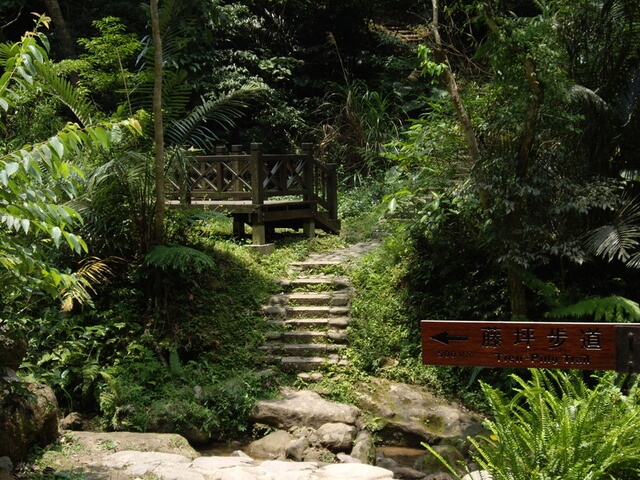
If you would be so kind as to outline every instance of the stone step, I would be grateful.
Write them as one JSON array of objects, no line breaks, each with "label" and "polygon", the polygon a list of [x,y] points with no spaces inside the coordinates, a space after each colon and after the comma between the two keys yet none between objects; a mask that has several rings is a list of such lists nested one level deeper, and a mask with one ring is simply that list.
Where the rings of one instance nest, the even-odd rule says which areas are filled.
[{"label": "stone step", "polygon": [[272,319],[283,320],[298,318],[330,318],[346,316],[351,312],[349,306],[328,306],[304,305],[302,306],[269,306],[263,307],[263,311],[266,316]]},{"label": "stone step", "polygon": [[280,319],[275,319],[267,320],[267,323],[276,327],[301,328],[306,330],[318,328],[324,328],[345,329],[350,325],[351,321],[350,317],[344,316],[345,317],[325,318],[304,318]]},{"label": "stone step", "polygon": [[267,332],[264,339],[268,342],[295,343],[335,343],[342,344],[347,343],[347,336],[346,332],[337,330],[322,331],[300,330],[302,331]]},{"label": "stone step", "polygon": [[277,306],[294,305],[301,306],[305,305],[328,306],[348,306],[351,292],[347,289],[343,289],[335,292],[299,292],[275,295],[270,298],[269,303],[272,306]]},{"label": "stone step", "polygon": [[300,318],[325,318],[323,317],[331,318],[349,315],[350,311],[348,306],[333,307],[331,306],[315,306],[312,305],[308,306],[289,306],[285,307],[287,319]]},{"label": "stone step", "polygon": [[299,344],[270,343],[259,347],[260,350],[273,354],[280,353],[287,356],[306,357],[316,357],[325,356],[333,354],[338,354],[346,349],[346,345],[321,343]]},{"label": "stone step", "polygon": [[281,280],[279,283],[284,290],[311,288],[324,288],[327,290],[336,290],[348,288],[350,287],[350,281],[348,277],[328,275],[323,275],[321,276],[304,276],[291,280]]},{"label": "stone step", "polygon": [[290,265],[295,268],[303,270],[312,270],[316,268],[322,268],[326,267],[339,266],[342,262],[339,260],[319,260],[310,260],[299,262],[292,262]]},{"label": "stone step", "polygon": [[347,360],[336,357],[327,358],[321,357],[282,357],[280,360],[283,370],[296,371],[311,371],[316,370],[325,365],[337,365],[344,366],[348,365]]}]

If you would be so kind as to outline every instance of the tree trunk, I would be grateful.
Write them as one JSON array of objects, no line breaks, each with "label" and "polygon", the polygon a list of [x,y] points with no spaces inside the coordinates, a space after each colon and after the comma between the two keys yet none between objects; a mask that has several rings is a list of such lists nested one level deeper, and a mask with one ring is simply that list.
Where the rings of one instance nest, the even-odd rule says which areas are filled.
[{"label": "tree trunk", "polygon": [[[431,23],[430,28],[433,39],[433,50],[435,58],[439,63],[447,65],[442,74],[441,79],[450,96],[455,109],[458,120],[463,130],[469,153],[471,168],[479,169],[480,157],[480,153],[477,140],[474,129],[469,116],[462,101],[456,80],[450,68],[447,55],[443,47],[441,37],[439,31],[439,0],[432,0],[432,14],[433,18]],[[480,200],[484,209],[489,208],[489,199],[488,194],[484,188],[480,188],[479,193]]]},{"label": "tree trunk", "polygon": [[45,6],[51,18],[52,22],[59,37],[62,54],[64,58],[77,58],[77,53],[75,43],[65,20],[58,0],[44,0]]},{"label": "tree trunk", "polygon": [[[527,175],[534,142],[536,129],[539,113],[544,97],[544,90],[542,85],[537,79],[535,62],[527,57],[523,65],[528,84],[533,95],[525,112],[523,130],[519,147],[515,175],[515,182],[522,184],[525,180]],[[508,284],[511,303],[512,320],[519,321],[527,319],[526,289],[518,268],[513,259],[507,260]],[[508,217],[510,244],[516,244],[520,239],[520,232],[522,228],[522,222],[523,200],[520,194],[515,194],[513,198],[513,210]]]},{"label": "tree trunk", "polygon": [[161,245],[164,240],[164,221],[165,199],[164,187],[165,179],[164,170],[165,166],[164,161],[162,98],[163,64],[163,57],[162,42],[159,19],[158,6],[159,0],[150,0],[152,34],[154,50],[154,78],[153,101],[154,134],[155,154],[155,178],[156,200],[154,216],[154,226],[153,245]]}]

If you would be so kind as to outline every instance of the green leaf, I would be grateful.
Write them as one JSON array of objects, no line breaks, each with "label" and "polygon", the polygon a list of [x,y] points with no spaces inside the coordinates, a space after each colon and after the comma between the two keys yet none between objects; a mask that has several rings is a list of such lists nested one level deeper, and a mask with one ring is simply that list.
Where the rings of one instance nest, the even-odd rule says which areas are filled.
[{"label": "green leaf", "polygon": [[54,150],[59,158],[62,158],[64,154],[64,146],[60,140],[56,135],[49,140],[49,144]]},{"label": "green leaf", "polygon": [[62,233],[61,229],[59,227],[55,226],[53,227],[52,227],[50,231],[50,235],[54,242],[57,248],[58,247],[59,247],[61,239]]}]

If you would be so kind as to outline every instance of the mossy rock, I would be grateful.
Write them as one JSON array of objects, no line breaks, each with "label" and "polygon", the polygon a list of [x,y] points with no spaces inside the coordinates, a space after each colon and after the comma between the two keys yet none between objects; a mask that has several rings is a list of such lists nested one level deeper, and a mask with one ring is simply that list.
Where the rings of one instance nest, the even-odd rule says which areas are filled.
[{"label": "mossy rock", "polygon": [[415,469],[428,474],[444,471],[448,471],[447,464],[455,469],[459,474],[463,474],[465,470],[465,459],[462,453],[457,449],[450,445],[438,445],[431,447],[445,460],[446,464],[441,461],[438,457],[428,450],[423,456],[418,459],[414,465]]}]

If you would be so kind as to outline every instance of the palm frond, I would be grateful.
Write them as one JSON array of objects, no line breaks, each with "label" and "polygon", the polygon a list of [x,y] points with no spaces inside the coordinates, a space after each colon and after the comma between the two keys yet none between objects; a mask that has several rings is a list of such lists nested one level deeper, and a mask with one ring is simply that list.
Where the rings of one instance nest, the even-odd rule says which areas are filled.
[{"label": "palm frond", "polygon": [[611,224],[604,225],[590,232],[585,239],[585,245],[586,249],[595,255],[611,261],[615,259],[625,262],[629,261],[634,251],[640,243],[640,205],[636,199],[623,198],[622,208],[617,212]]},{"label": "palm frond", "polygon": [[[186,84],[187,72],[182,70],[175,72],[164,69],[163,76],[162,98],[163,108],[163,118],[170,120],[178,117],[183,114],[189,104],[191,93],[190,87]],[[150,76],[145,76],[144,80],[135,87],[131,92],[132,100],[132,108],[137,109],[143,109],[151,111],[151,104],[153,93],[153,78]]]},{"label": "palm frond", "polygon": [[84,126],[89,126],[93,124],[92,115],[96,110],[86,95],[76,88],[66,79],[58,75],[53,68],[46,64],[35,61],[34,65],[39,77],[50,91],[54,95],[71,110],[78,120]]},{"label": "palm frond", "polygon": [[197,106],[182,119],[173,120],[168,127],[166,133],[168,144],[179,146],[190,144],[201,149],[206,150],[211,148],[211,142],[217,139],[209,125],[214,126],[218,129],[227,131],[235,126],[235,120],[241,117],[249,105],[250,100],[254,98],[264,90],[258,84],[249,84],[227,95],[205,101]]}]

